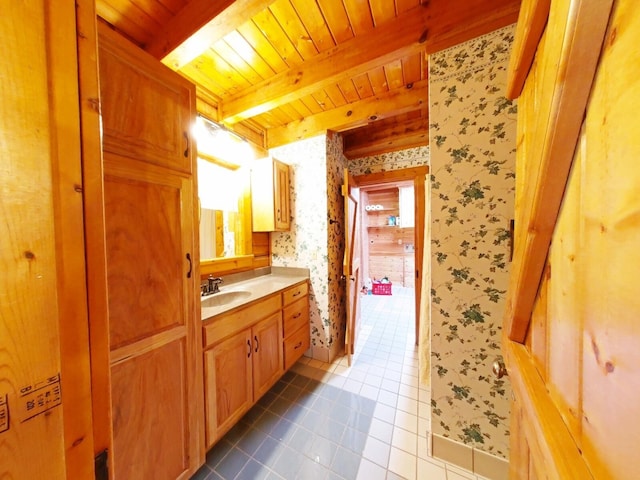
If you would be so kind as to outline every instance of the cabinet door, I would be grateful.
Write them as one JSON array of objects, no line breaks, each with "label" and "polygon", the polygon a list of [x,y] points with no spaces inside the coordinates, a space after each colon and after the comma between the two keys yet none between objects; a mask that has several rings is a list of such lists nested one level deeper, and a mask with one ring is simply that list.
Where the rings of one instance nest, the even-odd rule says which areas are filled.
[{"label": "cabinet door", "polygon": [[274,185],[275,207],[275,230],[290,230],[290,206],[289,183],[289,165],[274,160]]},{"label": "cabinet door", "polygon": [[216,345],[204,353],[205,366],[204,370],[205,380],[206,440],[207,448],[211,446],[218,438],[234,425],[253,404],[252,367],[252,359],[254,355],[250,329],[238,333]]},{"label": "cabinet door", "polygon": [[193,153],[185,149],[182,130],[195,116],[193,88],[176,74],[152,61],[142,52],[101,26],[99,40],[101,101],[104,130],[104,203],[111,371],[111,397],[113,413],[113,454],[114,478],[186,478],[197,469],[204,456],[202,449],[202,357],[198,349],[201,327],[196,299],[198,271],[194,259],[195,246],[194,229],[195,213],[192,171]]},{"label": "cabinet door", "polygon": [[252,331],[253,339],[253,374],[254,396],[255,401],[259,398],[279,379],[283,372],[282,331],[282,327],[281,312],[277,312],[271,316],[261,321],[253,327]]},{"label": "cabinet door", "polygon": [[[169,174],[163,169],[119,157],[104,152],[105,221],[112,391],[115,478],[176,478],[190,469],[197,456],[191,449],[197,449],[198,429],[194,420],[199,410],[192,400],[200,395],[192,379],[196,378],[196,342],[193,335],[194,310],[194,285],[186,255],[193,246],[193,195],[191,179]],[[157,458],[149,452],[163,452]]]},{"label": "cabinet door", "polygon": [[190,128],[195,117],[191,106],[195,102],[193,84],[176,74],[155,59],[140,50],[133,48],[131,43],[98,21],[100,54],[99,62],[101,81],[101,108],[103,123],[103,150],[185,172],[192,173]]}]

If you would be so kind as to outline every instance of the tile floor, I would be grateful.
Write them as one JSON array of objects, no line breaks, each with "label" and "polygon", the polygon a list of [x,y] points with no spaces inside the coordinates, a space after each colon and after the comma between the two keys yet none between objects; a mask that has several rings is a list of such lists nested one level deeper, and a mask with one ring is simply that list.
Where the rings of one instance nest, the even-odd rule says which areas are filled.
[{"label": "tile floor", "polygon": [[345,357],[328,364],[304,357],[253,407],[233,429],[208,452],[205,465],[193,476],[191,480],[273,480],[277,479],[324,480],[478,480],[472,473],[429,457],[427,443],[430,418],[430,391],[419,384],[417,351],[415,346],[413,290],[394,287],[393,296],[362,296],[362,325],[356,351],[350,368]]}]

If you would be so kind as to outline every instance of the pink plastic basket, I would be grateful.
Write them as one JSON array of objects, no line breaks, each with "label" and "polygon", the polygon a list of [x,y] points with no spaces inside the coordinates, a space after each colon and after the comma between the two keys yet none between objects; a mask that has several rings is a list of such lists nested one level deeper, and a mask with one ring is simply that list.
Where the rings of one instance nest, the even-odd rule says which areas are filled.
[{"label": "pink plastic basket", "polygon": [[375,281],[374,281],[372,285],[372,293],[375,295],[392,295],[392,284],[391,282],[387,283],[383,283]]}]

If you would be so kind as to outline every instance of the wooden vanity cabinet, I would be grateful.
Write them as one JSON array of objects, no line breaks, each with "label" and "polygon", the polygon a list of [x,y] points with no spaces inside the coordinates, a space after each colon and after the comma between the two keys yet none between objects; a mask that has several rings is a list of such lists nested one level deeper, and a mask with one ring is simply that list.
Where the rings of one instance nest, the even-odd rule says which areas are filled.
[{"label": "wooden vanity cabinet", "polygon": [[289,165],[272,158],[257,159],[252,165],[251,172],[251,184],[253,232],[290,231],[290,203],[289,180],[290,174]]},{"label": "wooden vanity cabinet", "polygon": [[206,444],[208,449],[241,418],[251,407],[283,374],[282,325],[281,294],[274,294],[250,306],[219,316],[204,326],[204,367]]},{"label": "wooden vanity cabinet", "polygon": [[309,308],[308,283],[306,282],[294,286],[282,292],[283,308],[283,334],[284,370],[289,369],[303,354],[310,346]]}]

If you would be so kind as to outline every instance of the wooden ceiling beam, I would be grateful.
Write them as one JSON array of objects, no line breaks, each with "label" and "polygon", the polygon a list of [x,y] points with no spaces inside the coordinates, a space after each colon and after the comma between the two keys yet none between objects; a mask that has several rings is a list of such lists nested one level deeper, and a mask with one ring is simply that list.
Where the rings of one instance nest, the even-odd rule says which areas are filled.
[{"label": "wooden ceiling beam", "polygon": [[424,80],[413,85],[410,89],[405,87],[387,92],[383,95],[374,96],[330,110],[308,116],[301,120],[292,122],[284,126],[271,128],[267,132],[267,146],[271,148],[314,136],[328,130],[341,131],[366,125],[373,121],[424,108],[428,99],[428,81]]},{"label": "wooden ceiling beam", "polygon": [[271,78],[250,87],[236,95],[224,100],[222,107],[223,120],[229,124],[263,113],[327,87],[385,65],[393,60],[418,52],[431,53],[455,45],[516,21],[518,16],[520,0],[468,0],[464,2],[454,2],[450,0],[431,0],[372,30],[368,34],[357,36]]},{"label": "wooden ceiling beam", "polygon": [[179,69],[201,55],[212,45],[247,21],[252,17],[272,4],[275,0],[191,0],[164,26],[161,31],[146,47],[146,51],[174,70]]},{"label": "wooden ceiling beam", "polygon": [[379,126],[374,123],[368,126],[343,134],[344,142],[344,153],[347,158],[351,159],[394,151],[420,146],[425,146],[429,144],[428,117],[411,120],[400,121],[396,123]]}]

